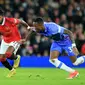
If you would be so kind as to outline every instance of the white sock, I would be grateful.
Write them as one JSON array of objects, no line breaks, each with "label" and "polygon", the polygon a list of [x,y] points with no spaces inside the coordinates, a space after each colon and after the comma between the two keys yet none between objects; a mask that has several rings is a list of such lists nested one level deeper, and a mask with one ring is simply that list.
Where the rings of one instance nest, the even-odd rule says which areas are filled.
[{"label": "white sock", "polygon": [[85,56],[82,56],[78,58],[77,59],[73,64],[73,65],[77,65],[81,64],[85,62]]},{"label": "white sock", "polygon": [[50,62],[51,63],[55,66],[60,69],[62,69],[66,71],[71,73],[75,71],[75,70],[67,66],[62,62],[57,59],[53,59],[49,60]]}]

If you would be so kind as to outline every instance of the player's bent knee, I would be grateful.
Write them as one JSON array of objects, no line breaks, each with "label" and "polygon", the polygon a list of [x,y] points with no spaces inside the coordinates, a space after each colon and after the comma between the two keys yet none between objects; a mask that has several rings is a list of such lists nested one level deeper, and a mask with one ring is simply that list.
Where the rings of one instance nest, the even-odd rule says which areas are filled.
[{"label": "player's bent knee", "polygon": [[55,59],[49,59],[50,64],[51,63],[54,63],[55,61]]},{"label": "player's bent knee", "polygon": [[5,54],[6,58],[7,58],[11,57],[12,53],[10,52],[6,52]]},{"label": "player's bent knee", "polygon": [[58,68],[60,67],[58,66],[62,63],[57,59],[50,59],[49,62],[56,66]]}]

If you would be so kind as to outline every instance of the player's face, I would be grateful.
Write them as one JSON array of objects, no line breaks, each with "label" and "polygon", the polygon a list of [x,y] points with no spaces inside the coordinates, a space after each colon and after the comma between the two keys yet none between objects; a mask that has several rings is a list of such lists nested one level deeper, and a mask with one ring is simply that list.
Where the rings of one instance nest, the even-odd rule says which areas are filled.
[{"label": "player's face", "polygon": [[44,28],[43,24],[40,24],[33,22],[33,26],[34,26],[36,31],[39,32],[43,30],[44,30]]}]

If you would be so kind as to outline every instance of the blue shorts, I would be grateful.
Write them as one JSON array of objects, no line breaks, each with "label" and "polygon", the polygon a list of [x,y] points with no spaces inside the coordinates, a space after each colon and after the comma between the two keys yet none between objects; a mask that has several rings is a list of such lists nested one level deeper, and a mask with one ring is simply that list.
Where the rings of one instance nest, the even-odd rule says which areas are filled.
[{"label": "blue shorts", "polygon": [[75,54],[72,49],[72,43],[66,44],[67,45],[63,44],[65,45],[59,45],[59,43],[55,42],[53,42],[51,46],[50,51],[57,51],[61,53],[62,55],[62,50],[66,50],[65,51],[68,55],[69,56],[75,56]]}]

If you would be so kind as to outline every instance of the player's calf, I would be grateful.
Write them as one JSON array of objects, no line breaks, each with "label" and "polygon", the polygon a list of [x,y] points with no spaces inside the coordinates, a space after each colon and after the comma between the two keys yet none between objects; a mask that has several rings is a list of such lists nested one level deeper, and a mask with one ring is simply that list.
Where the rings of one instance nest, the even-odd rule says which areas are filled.
[{"label": "player's calf", "polygon": [[50,59],[49,62],[56,66],[58,68],[60,68],[62,66],[62,62],[61,62],[57,59]]},{"label": "player's calf", "polygon": [[4,66],[10,70],[12,70],[12,67],[6,59],[6,57],[4,57],[4,54],[0,54],[0,61]]},{"label": "player's calf", "polygon": [[6,59],[3,59],[1,62],[4,66],[10,70],[12,70],[12,67]]},{"label": "player's calf", "polygon": [[76,66],[85,62],[85,56],[80,56],[75,60],[77,61],[73,62],[73,66],[74,64]]},{"label": "player's calf", "polygon": [[50,62],[51,63],[55,66],[60,69],[62,69],[70,73],[74,72],[75,70],[69,67],[62,62],[57,59],[51,59],[49,60]]}]

